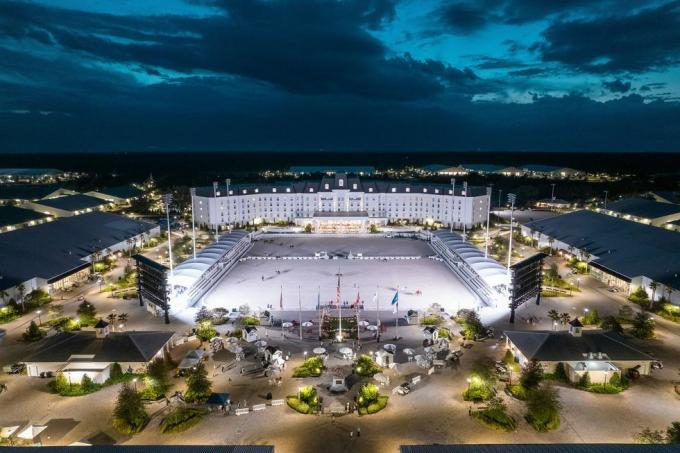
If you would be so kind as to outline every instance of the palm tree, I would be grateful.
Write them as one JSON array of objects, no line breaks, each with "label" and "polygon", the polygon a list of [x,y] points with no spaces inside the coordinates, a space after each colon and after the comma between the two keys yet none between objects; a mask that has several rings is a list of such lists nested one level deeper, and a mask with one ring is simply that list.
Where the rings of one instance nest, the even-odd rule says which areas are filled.
[{"label": "palm tree", "polygon": [[588,263],[592,256],[588,251],[583,250],[581,253],[582,258],[586,265],[586,275],[588,272]]},{"label": "palm tree", "polygon": [[649,288],[652,290],[652,294],[651,301],[654,302],[655,300],[655,293],[658,287],[658,283],[654,281],[653,281],[649,284]]},{"label": "palm tree", "polygon": [[114,325],[117,318],[116,314],[114,313],[110,313],[107,317],[109,324]]},{"label": "palm tree", "polygon": [[553,247],[555,240],[553,237],[549,236],[548,239],[548,243],[550,251],[551,256],[553,252]]},{"label": "palm tree", "polygon": [[555,322],[560,321],[560,314],[555,309],[551,309],[548,313],[548,318]]},{"label": "palm tree", "polygon": [[22,308],[22,312],[25,312],[25,303],[24,299],[25,293],[25,286],[22,282],[20,284],[16,286],[16,290],[17,296],[21,304]]},{"label": "palm tree", "polygon": [[117,319],[118,317],[118,321],[123,324],[127,324],[126,323],[128,319],[128,314],[126,313],[119,313]]},{"label": "palm tree", "polygon": [[571,319],[571,317],[568,312],[567,314],[565,311],[565,313],[561,313],[559,317],[560,317],[560,321],[561,321],[563,325],[565,325],[569,323]]},{"label": "palm tree", "polygon": [[8,292],[0,289],[0,298],[2,301],[3,305],[7,304],[6,303],[6,300],[9,296]]}]

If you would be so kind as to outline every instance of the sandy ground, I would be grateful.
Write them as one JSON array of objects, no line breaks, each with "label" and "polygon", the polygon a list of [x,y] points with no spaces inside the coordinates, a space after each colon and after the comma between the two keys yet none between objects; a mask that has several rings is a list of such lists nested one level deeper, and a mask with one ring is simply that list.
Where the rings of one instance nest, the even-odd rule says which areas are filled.
[{"label": "sandy ground", "polygon": [[[390,302],[399,287],[399,312],[411,309],[421,310],[436,302],[448,311],[453,312],[460,308],[469,308],[475,304],[476,299],[443,263],[427,258],[435,254],[425,242],[407,239],[361,238],[350,239],[336,238],[300,239],[275,239],[271,242],[258,241],[248,254],[252,257],[263,256],[285,257],[290,256],[310,256],[319,251],[327,251],[329,255],[343,255],[360,252],[366,256],[399,256],[422,257],[414,260],[363,260],[342,258],[323,260],[301,260],[273,259],[267,260],[247,259],[237,265],[205,298],[207,307],[223,307],[231,309],[247,303],[252,309],[265,309],[269,306],[276,311],[280,309],[280,298],[283,291],[283,310],[297,311],[299,293],[303,311],[315,310],[319,299],[323,305],[336,300],[337,286],[337,273],[341,273],[341,300],[350,304],[357,300],[357,295],[363,301],[366,311],[374,312],[379,304],[381,311],[390,312]],[[378,301],[373,300],[377,291]]]}]

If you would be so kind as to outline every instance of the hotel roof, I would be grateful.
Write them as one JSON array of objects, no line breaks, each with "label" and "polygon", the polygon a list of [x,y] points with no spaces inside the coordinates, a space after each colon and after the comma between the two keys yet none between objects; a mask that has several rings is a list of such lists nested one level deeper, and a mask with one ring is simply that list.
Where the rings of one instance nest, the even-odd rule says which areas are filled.
[{"label": "hotel roof", "polygon": [[[442,184],[415,182],[361,179],[361,178],[340,173],[333,176],[323,176],[321,180],[311,181],[282,181],[271,183],[230,185],[230,195],[244,195],[264,193],[307,193],[330,192],[334,190],[347,190],[351,192],[378,193],[421,193],[451,195],[451,184]],[[468,186],[467,196],[481,196],[486,195],[486,187],[476,186]],[[213,187],[200,187],[195,190],[198,196],[210,197],[214,196]],[[227,192],[226,186],[217,186],[217,196],[226,196]],[[456,196],[462,196],[463,190],[463,183],[456,183]]]},{"label": "hotel roof", "polygon": [[528,360],[547,361],[581,361],[591,353],[604,353],[611,360],[629,361],[640,360],[653,360],[653,358],[628,344],[622,337],[612,332],[607,332],[599,331],[582,331],[581,336],[575,336],[566,331],[555,332],[551,331],[505,331],[504,333],[507,337],[522,353]]},{"label": "hotel roof", "polygon": [[105,212],[95,212],[82,215],[64,218],[32,227],[17,230],[0,235],[0,289],[10,288],[35,277],[52,281],[90,265],[82,259],[92,254],[94,250],[103,250],[127,239],[153,229],[156,225]]},{"label": "hotel roof", "polygon": [[680,290],[680,235],[676,232],[587,210],[581,210],[528,223],[526,227],[593,255],[593,265],[615,273],[629,279],[644,275],[653,280]]},{"label": "hotel roof", "polygon": [[93,208],[107,204],[107,201],[87,195],[78,194],[76,195],[70,195],[54,198],[41,200],[35,203],[44,206],[70,212]]},{"label": "hotel roof", "polygon": [[670,203],[660,202],[644,198],[637,197],[624,199],[608,204],[607,209],[608,210],[641,218],[652,219],[658,218],[680,213],[680,205]]},{"label": "hotel roof", "polygon": [[0,184],[0,199],[7,200],[35,200],[43,198],[59,190],[61,187],[57,185],[50,185],[14,184]]}]

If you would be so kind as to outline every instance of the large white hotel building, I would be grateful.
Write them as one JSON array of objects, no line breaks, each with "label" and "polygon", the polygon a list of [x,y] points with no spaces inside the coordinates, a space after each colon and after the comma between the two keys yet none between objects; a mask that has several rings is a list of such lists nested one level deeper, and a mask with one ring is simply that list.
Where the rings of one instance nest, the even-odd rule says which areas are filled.
[{"label": "large white hotel building", "polygon": [[325,176],[316,181],[298,181],[224,186],[215,184],[211,187],[196,188],[193,200],[196,223],[211,229],[262,223],[293,222],[301,226],[312,225],[316,232],[350,232],[366,230],[371,224],[384,225],[389,222],[404,221],[411,223],[439,223],[456,228],[470,228],[486,223],[489,198],[486,187],[469,187],[465,184],[450,185],[399,181],[361,180],[357,177],[339,173],[332,176]]}]

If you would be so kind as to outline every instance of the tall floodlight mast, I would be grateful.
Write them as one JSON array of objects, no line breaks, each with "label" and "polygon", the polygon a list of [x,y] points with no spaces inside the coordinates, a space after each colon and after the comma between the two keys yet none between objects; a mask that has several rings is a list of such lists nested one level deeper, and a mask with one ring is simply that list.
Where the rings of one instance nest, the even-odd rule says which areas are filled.
[{"label": "tall floodlight mast", "polygon": [[163,201],[166,213],[166,218],[168,233],[168,248],[169,258],[170,274],[172,278],[173,272],[173,263],[172,250],[171,231],[170,216],[169,214],[170,210],[170,206],[172,202],[172,194],[168,193],[163,195]]},{"label": "tall floodlight mast", "polygon": [[450,232],[453,232],[454,215],[455,201],[455,178],[452,178],[451,181],[452,188],[451,205],[451,215]]},{"label": "tall floodlight mast", "polygon": [[192,225],[192,236],[193,254],[193,258],[196,259],[196,236],[195,226],[194,203],[194,199],[196,195],[196,189],[194,188],[190,188],[191,205]]},{"label": "tall floodlight mast", "polygon": [[510,233],[508,253],[508,275],[510,275],[510,271],[512,251],[513,234],[514,214],[514,210],[516,198],[516,195],[510,192],[507,196],[508,202],[510,203],[511,213],[510,221],[511,221],[510,229]]}]

